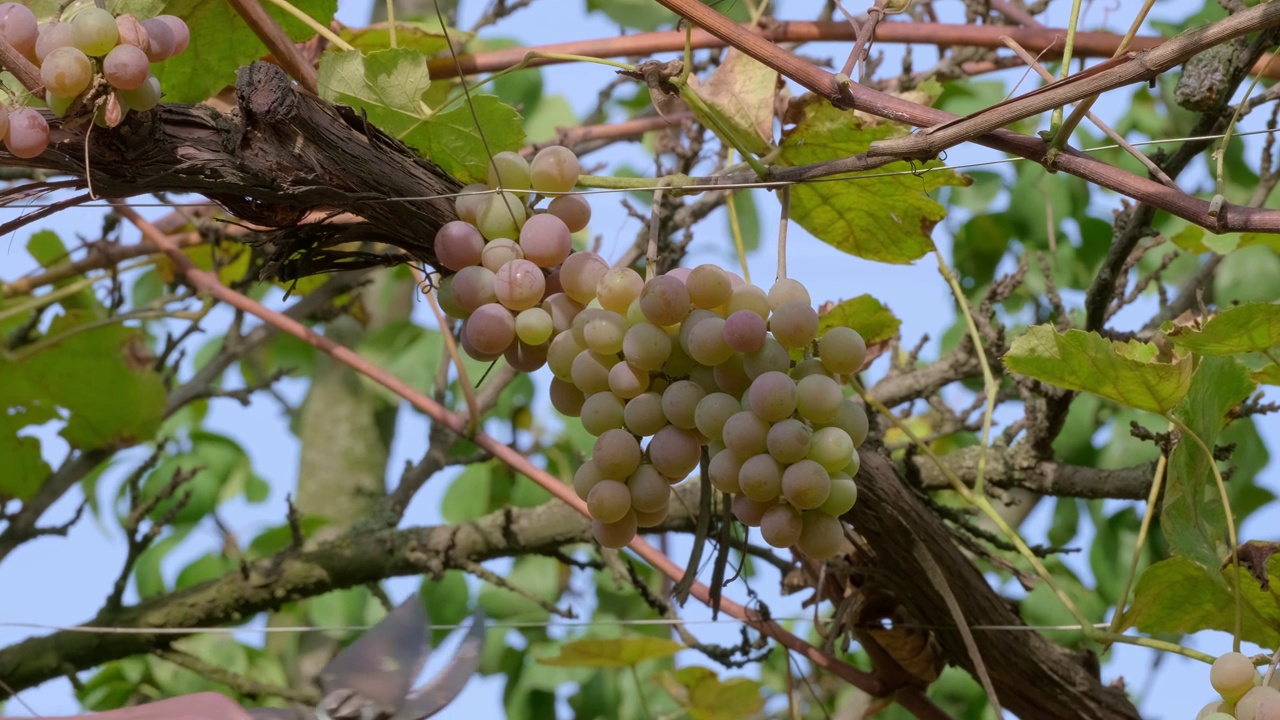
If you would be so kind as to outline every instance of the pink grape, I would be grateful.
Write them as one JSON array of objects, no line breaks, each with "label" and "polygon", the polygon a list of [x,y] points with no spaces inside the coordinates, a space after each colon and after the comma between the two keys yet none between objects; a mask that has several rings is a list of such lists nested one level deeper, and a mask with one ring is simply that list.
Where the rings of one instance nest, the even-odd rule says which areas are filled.
[{"label": "pink grape", "polygon": [[747,396],[751,411],[766,422],[776,422],[790,417],[796,408],[797,394],[795,382],[787,375],[781,372],[771,371],[758,376],[753,382]]},{"label": "pink grape", "polygon": [[747,458],[767,452],[767,433],[770,425],[750,411],[740,411],[729,417],[725,422],[722,435],[723,441],[728,448],[741,457]]},{"label": "pink grape", "polygon": [[742,354],[734,353],[725,361],[715,366],[713,370],[713,378],[718,389],[739,397],[747,391],[753,379],[745,371]]},{"label": "pink grape", "polygon": [[803,459],[787,466],[782,475],[782,491],[787,501],[792,505],[804,511],[820,507],[829,497],[831,485],[830,475],[822,466],[811,460]]},{"label": "pink grape", "polygon": [[786,548],[795,544],[799,541],[803,527],[803,523],[801,513],[791,506],[780,504],[772,507],[765,511],[761,517],[760,524],[761,535],[768,544],[776,548]]},{"label": "pink grape", "polygon": [[8,43],[25,56],[33,55],[39,32],[37,21],[31,10],[19,3],[7,2],[0,5],[0,33]]},{"label": "pink grape", "polygon": [[775,308],[769,323],[769,327],[775,339],[785,347],[792,349],[804,347],[814,340],[819,324],[819,320],[816,312],[809,304],[797,301],[784,303]]},{"label": "pink grape", "polygon": [[135,90],[143,85],[149,74],[149,62],[145,53],[140,49],[131,45],[121,44],[110,50],[102,61],[102,69],[104,77],[111,86],[123,90]]},{"label": "pink grape", "polygon": [[49,128],[47,122],[39,112],[30,108],[17,108],[9,112],[9,125],[3,139],[4,144],[10,153],[16,157],[26,159],[33,158],[43,153],[49,144]]},{"label": "pink grape", "polygon": [[562,146],[548,146],[538,152],[530,164],[530,176],[533,189],[540,193],[569,192],[577,183],[581,169],[577,156],[570,150]]},{"label": "pink grape", "polygon": [[484,238],[472,224],[458,220],[445,223],[437,232],[434,239],[434,249],[439,263],[448,269],[457,272],[468,266],[479,265],[484,244]]},{"label": "pink grape", "polygon": [[657,510],[652,512],[646,512],[633,508],[633,512],[635,516],[638,527],[643,528],[653,528],[662,524],[668,516],[670,508],[670,504],[665,504]]},{"label": "pink grape", "polygon": [[467,313],[474,313],[480,306],[498,302],[494,287],[495,279],[495,273],[481,266],[469,266],[461,269],[453,276],[451,287],[457,302]]},{"label": "pink grape", "polygon": [[752,353],[763,347],[767,331],[766,321],[753,311],[748,309],[743,309],[733,313],[726,318],[723,328],[723,339],[734,350],[741,353]]},{"label": "pink grape", "polygon": [[597,542],[604,547],[612,549],[619,549],[626,546],[635,538],[638,527],[638,515],[633,511],[629,511],[624,517],[613,523],[603,523],[598,520],[592,520],[592,533]]},{"label": "pink grape", "polygon": [[724,449],[711,457],[708,469],[708,476],[713,485],[722,492],[730,494],[736,494],[741,492],[739,479],[743,460],[730,450]]},{"label": "pink grape", "polygon": [[171,27],[165,21],[155,18],[142,21],[142,26],[147,31],[148,46],[144,49],[150,61],[154,63],[162,62],[175,54],[177,40]]},{"label": "pink grape", "polygon": [[742,493],[754,500],[761,502],[767,502],[775,499],[782,493],[782,480],[784,468],[778,461],[768,454],[759,454],[746,459],[742,464],[739,475],[739,483]]},{"label": "pink grape", "polygon": [[537,306],[543,296],[545,288],[545,280],[542,269],[528,260],[516,259],[504,264],[495,274],[494,291],[500,303],[510,309],[516,311],[525,310]]},{"label": "pink grape", "polygon": [[586,398],[583,392],[575,386],[555,376],[551,381],[549,391],[550,399],[554,408],[564,415],[571,417],[579,416]]},{"label": "pink grape", "polygon": [[541,369],[546,363],[548,345],[532,345],[517,339],[504,351],[503,355],[509,365],[518,372],[531,373]]},{"label": "pink grape", "polygon": [[596,466],[605,477],[616,479],[626,479],[640,466],[641,449],[639,444],[631,433],[622,429],[612,429],[601,434],[594,443],[592,458]]},{"label": "pink grape", "polygon": [[588,493],[587,504],[592,517],[604,523],[611,523],[622,519],[630,509],[631,503],[630,491],[625,483],[616,480],[606,479],[595,484]]},{"label": "pink grape", "polygon": [[144,51],[149,50],[149,36],[144,26],[134,15],[126,13],[115,17],[119,37],[118,44],[134,46]]},{"label": "pink grape", "polygon": [[101,58],[117,45],[119,35],[115,17],[108,11],[95,7],[89,7],[78,13],[70,22],[74,44],[87,55]]},{"label": "pink grape", "polygon": [[701,450],[701,443],[693,433],[673,426],[667,426],[657,432],[650,441],[647,451],[650,463],[665,477],[677,480],[683,479],[698,466]]},{"label": "pink grape", "polygon": [[548,268],[561,264],[568,256],[572,248],[572,240],[570,230],[559,217],[548,213],[542,213],[531,217],[525,222],[519,233],[519,244],[526,258],[541,267]]},{"label": "pink grape", "polygon": [[739,494],[734,496],[732,503],[732,511],[739,521],[748,526],[753,527],[760,526],[764,513],[777,504],[776,501],[758,502],[751,499],[745,495]]},{"label": "pink grape", "polygon": [[743,364],[745,372],[750,378],[754,379],[767,372],[773,371],[785,373],[791,369],[791,361],[788,351],[776,340],[771,337],[766,337],[763,346],[758,350],[744,356]]},{"label": "pink grape", "polygon": [[474,225],[481,206],[491,193],[487,185],[476,183],[465,186],[455,198],[455,210],[460,220]]},{"label": "pink grape", "polygon": [[609,369],[608,382],[609,390],[619,397],[628,400],[641,394],[649,387],[650,377],[648,373],[626,362],[620,362]]},{"label": "pink grape", "polygon": [[164,22],[170,29],[174,38],[174,48],[172,54],[176,55],[180,54],[186,50],[189,44],[190,38],[190,31],[185,21],[173,15],[159,15],[154,19]]},{"label": "pink grape", "polygon": [[699,386],[705,393],[712,393],[722,391],[715,379],[715,373],[713,368],[702,365],[695,365],[690,371],[687,379]]},{"label": "pink grape", "polygon": [[143,84],[134,90],[121,90],[118,94],[121,100],[125,102],[131,109],[143,112],[153,109],[158,105],[162,95],[159,80],[153,75],[148,75]]},{"label": "pink grape", "polygon": [[502,353],[515,339],[515,322],[511,311],[497,303],[489,303],[476,309],[464,323],[464,333],[473,348],[484,354]]},{"label": "pink grape", "polygon": [[41,62],[54,50],[61,47],[72,47],[74,43],[70,23],[56,22],[40,26],[39,34],[34,47],[34,53],[37,59]]},{"label": "pink grape", "polygon": [[490,362],[495,361],[503,356],[503,352],[493,353],[485,353],[477,349],[471,344],[469,336],[466,332],[462,332],[460,338],[462,347],[467,356],[479,362]]},{"label": "pink grape", "polygon": [[639,512],[656,512],[668,504],[671,493],[671,487],[667,480],[651,464],[641,464],[626,480],[631,493],[632,507]]},{"label": "pink grape", "polygon": [[572,299],[585,305],[595,298],[595,292],[599,281],[609,268],[608,264],[597,254],[590,252],[576,252],[566,257],[561,267],[561,283],[565,291]]},{"label": "pink grape", "polygon": [[723,329],[725,325],[725,319],[715,316],[704,320],[693,327],[688,334],[688,343],[685,349],[694,360],[706,367],[714,367],[729,360],[734,353],[734,349],[725,342]]},{"label": "pink grape", "polygon": [[547,206],[547,213],[561,219],[572,233],[579,232],[587,227],[591,218],[591,208],[587,200],[577,195],[564,195],[553,199]]},{"label": "pink grape", "polygon": [[646,318],[651,322],[660,326],[667,326],[682,322],[692,309],[688,289],[684,283],[668,274],[655,277],[647,282],[640,296],[640,307]]},{"label": "pink grape", "polygon": [[794,463],[804,459],[809,452],[814,433],[804,422],[794,419],[785,419],[771,426],[766,437],[766,446],[769,454],[784,465]]}]

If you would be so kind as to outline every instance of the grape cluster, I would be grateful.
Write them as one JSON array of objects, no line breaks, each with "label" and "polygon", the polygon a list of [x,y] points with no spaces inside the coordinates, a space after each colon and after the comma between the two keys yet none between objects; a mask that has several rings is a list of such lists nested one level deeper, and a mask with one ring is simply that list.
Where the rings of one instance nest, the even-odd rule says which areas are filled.
[{"label": "grape cluster", "polygon": [[542,149],[529,164],[514,152],[494,156],[487,185],[468,186],[456,203],[460,220],[444,225],[434,238],[439,265],[449,273],[436,285],[440,305],[448,315],[462,320],[461,343],[468,356],[483,361],[504,357],[515,369],[529,373],[547,364],[551,369],[550,400],[561,413],[578,418],[596,440],[592,455],[576,472],[572,485],[591,511],[594,537],[606,547],[622,547],[642,528],[658,526],[667,516],[673,486],[697,470],[705,455],[710,482],[733,498],[732,510],[742,523],[759,527],[765,540],[777,548],[796,546],[815,559],[835,555],[844,541],[839,519],[857,500],[858,447],[867,435],[868,419],[860,403],[846,398],[839,378],[860,370],[867,348],[856,331],[838,326],[818,337],[819,319],[807,290],[796,280],[782,279],[766,291],[714,265],[679,269],[646,280],[630,267],[612,267],[595,252],[571,252],[571,234],[587,226],[591,209],[579,195],[557,195],[543,210],[536,207],[539,196],[568,192],[578,181],[579,165],[571,151],[559,146]]},{"label": "grape cluster", "polygon": [[1280,720],[1280,673],[1274,673],[1269,681],[1264,684],[1261,676],[1248,657],[1238,652],[1229,652],[1217,658],[1210,669],[1210,683],[1222,698],[1206,705],[1196,716],[1196,720]]},{"label": "grape cluster", "polygon": [[[161,62],[184,51],[190,40],[189,28],[181,19],[169,14],[141,21],[129,14],[117,16],[97,7],[85,7],[68,20],[39,24],[30,9],[16,2],[0,3],[0,33],[11,46],[39,67],[47,106],[56,115],[62,116],[92,84],[99,73],[113,92],[122,112],[150,110],[158,104],[161,96],[159,80],[150,72],[150,64]],[[0,128],[5,146],[12,155],[30,159],[43,153],[49,143],[49,127],[43,116],[33,108],[0,106]]]}]

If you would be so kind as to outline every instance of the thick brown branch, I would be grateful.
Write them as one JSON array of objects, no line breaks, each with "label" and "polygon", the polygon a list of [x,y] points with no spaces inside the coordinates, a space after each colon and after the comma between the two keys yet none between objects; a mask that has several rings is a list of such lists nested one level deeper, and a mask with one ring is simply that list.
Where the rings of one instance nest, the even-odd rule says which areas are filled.
[{"label": "thick brown branch", "polygon": [[[1154,468],[1154,462],[1122,469],[1110,470],[1072,465],[1050,461],[1035,461],[1033,451],[1022,452],[1016,447],[1009,450],[993,448],[987,451],[984,476],[989,483],[1005,488],[1022,488],[1044,495],[1098,499],[1105,498],[1143,500],[1149,495]],[[976,479],[981,447],[971,447],[943,456],[942,460],[948,469],[971,487]],[[917,456],[912,461],[921,485],[928,489],[946,489],[952,486],[930,458]]]}]

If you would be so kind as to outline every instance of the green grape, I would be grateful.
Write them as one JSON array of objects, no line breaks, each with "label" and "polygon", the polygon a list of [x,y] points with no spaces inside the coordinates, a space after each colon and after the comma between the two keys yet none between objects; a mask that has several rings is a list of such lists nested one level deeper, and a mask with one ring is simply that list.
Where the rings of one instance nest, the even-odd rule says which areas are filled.
[{"label": "green grape", "polygon": [[623,427],[624,403],[610,392],[600,392],[589,395],[583,404],[580,415],[584,429],[590,434],[597,437],[608,430]]},{"label": "green grape", "polygon": [[849,435],[855,447],[861,446],[869,433],[869,421],[860,400],[846,399],[842,403],[835,419],[826,425],[842,428]]},{"label": "green grape", "polygon": [[[807,457],[816,462],[830,472],[835,472],[844,470],[855,462],[856,451],[851,440],[845,431],[837,427],[823,427],[813,433],[812,439],[807,451]],[[852,473],[856,473],[856,466]]]},{"label": "green grape", "polygon": [[576,342],[571,333],[564,332],[554,336],[548,349],[548,364],[554,376],[565,381],[571,381],[573,364],[579,354],[585,349]]},{"label": "green grape", "polygon": [[616,359],[587,350],[583,350],[573,361],[571,368],[571,381],[586,394],[605,393],[610,391],[609,376]]},{"label": "green grape", "polygon": [[476,214],[476,226],[487,239],[505,238],[509,239],[518,238],[520,230],[527,218],[527,209],[518,196],[508,192],[498,192],[484,197]]},{"label": "green grape", "polygon": [[724,339],[723,329],[725,325],[725,320],[717,316],[705,319],[693,326],[688,335],[688,343],[685,349],[689,356],[702,365],[708,367],[714,367],[729,360],[734,355],[734,350]]},{"label": "green grape", "polygon": [[624,425],[630,432],[643,437],[651,436],[667,425],[667,419],[663,413],[661,395],[656,392],[644,392],[627,401],[624,411]]},{"label": "green grape", "polygon": [[740,411],[740,402],[731,395],[723,392],[717,392],[704,395],[695,408],[694,425],[701,434],[713,440],[722,440],[725,423],[731,416]]},{"label": "green grape", "polygon": [[488,185],[492,188],[516,193],[521,195],[531,187],[530,168],[529,163],[518,153],[508,151],[498,153],[491,158],[488,170]]},{"label": "green grape", "polygon": [[42,82],[50,94],[62,98],[74,98],[87,88],[93,76],[93,67],[88,57],[76,47],[62,47],[50,52],[40,68]]},{"label": "green grape", "polygon": [[835,517],[839,517],[850,511],[856,503],[858,492],[856,483],[853,478],[843,473],[832,473],[831,478],[830,491],[827,498],[818,509]]},{"label": "green grape", "polygon": [[796,544],[802,552],[816,560],[822,560],[833,556],[839,552],[845,543],[842,524],[839,520],[819,510],[810,510],[802,513],[803,526],[800,538]]},{"label": "green grape", "polygon": [[687,380],[681,380],[670,384],[667,389],[663,392],[662,401],[663,412],[669,423],[678,428],[689,430],[696,428],[696,410],[699,403],[707,394],[705,390],[694,382]]},{"label": "green grape", "polygon": [[726,314],[730,315],[745,310],[757,314],[762,320],[767,321],[771,312],[772,308],[767,295],[762,289],[756,286],[744,284],[733,289],[729,300],[726,306]]},{"label": "green grape", "polygon": [[637,300],[644,287],[644,280],[640,275],[630,268],[626,267],[611,268],[603,274],[597,284],[596,295],[602,307],[622,315],[626,314],[632,302]]},{"label": "green grape", "polygon": [[813,341],[819,326],[818,314],[809,304],[800,302],[787,302],[775,308],[769,323],[769,327],[775,339],[785,347],[792,349],[803,348]]},{"label": "green grape", "polygon": [[602,310],[587,317],[583,325],[582,335],[588,347],[595,352],[615,356],[623,350],[625,338],[628,328],[625,318],[620,314],[606,310]]},{"label": "green grape", "polygon": [[748,458],[743,462],[739,474],[739,484],[743,494],[758,502],[766,502],[776,499],[781,495],[784,467],[769,454],[760,454]]},{"label": "green grape", "polygon": [[117,94],[118,98],[131,109],[141,112],[149,111],[158,105],[162,96],[159,80],[153,75],[148,75],[143,84],[134,90],[119,90]]},{"label": "green grape", "polygon": [[1210,682],[1213,687],[1226,701],[1234,703],[1241,699],[1246,693],[1260,683],[1260,676],[1248,657],[1238,652],[1228,652],[1217,658],[1211,666]]},{"label": "green grape", "polygon": [[812,300],[806,288],[800,282],[793,279],[785,278],[777,281],[768,292],[768,298],[771,308],[775,310],[782,305],[791,302],[799,302],[807,306],[812,305]]},{"label": "green grape", "polygon": [[635,516],[638,527],[643,528],[651,528],[659,526],[665,521],[668,516],[670,507],[669,503],[652,512],[644,512],[637,509],[633,508],[633,512]]},{"label": "green grape", "polygon": [[810,375],[799,379],[797,383],[797,410],[801,417],[816,423],[825,423],[833,421],[838,414],[844,398],[840,385],[832,379],[823,375]]},{"label": "green grape", "polygon": [[690,296],[690,300],[694,307],[699,308],[714,309],[726,304],[730,300],[732,289],[728,273],[716,265],[704,264],[695,268],[690,272],[686,282]]},{"label": "green grape", "polygon": [[753,380],[768,372],[776,372],[787,373],[791,368],[791,360],[787,349],[772,337],[766,337],[763,345],[759,350],[746,354],[743,359],[743,366],[747,376]]},{"label": "green grape", "polygon": [[649,388],[650,378],[648,373],[626,362],[618,362],[609,370],[608,385],[611,392],[622,399],[630,400],[645,392]]},{"label": "green grape", "polygon": [[548,312],[540,307],[534,307],[519,312],[516,317],[516,334],[521,341],[531,345],[541,345],[548,342],[552,336],[554,328],[551,316]]},{"label": "green grape", "polygon": [[95,7],[84,8],[70,22],[73,44],[87,55],[97,57],[105,56],[118,43],[119,35],[115,17],[108,11]]},{"label": "green grape", "polygon": [[504,265],[514,260],[523,259],[523,252],[520,247],[515,241],[508,238],[497,238],[486,243],[481,251],[481,265],[496,274]]},{"label": "green grape", "polygon": [[455,210],[460,220],[473,225],[477,223],[478,214],[484,202],[492,194],[487,185],[479,183],[464,186],[455,198]]},{"label": "green grape", "polygon": [[629,326],[623,340],[622,352],[627,361],[639,368],[652,372],[661,370],[672,354],[672,339],[663,328],[648,322],[643,322]]},{"label": "green grape", "polygon": [[851,328],[843,327],[835,327],[826,331],[818,341],[818,351],[821,361],[830,372],[840,375],[858,372],[865,360],[866,352],[866,345],[861,335]]}]

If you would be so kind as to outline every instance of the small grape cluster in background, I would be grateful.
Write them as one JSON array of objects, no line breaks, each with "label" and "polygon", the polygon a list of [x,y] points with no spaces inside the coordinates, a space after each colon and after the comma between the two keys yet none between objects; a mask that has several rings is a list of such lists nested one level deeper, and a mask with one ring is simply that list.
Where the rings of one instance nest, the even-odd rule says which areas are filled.
[{"label": "small grape cluster in background", "polygon": [[577,470],[572,484],[593,515],[593,536],[605,547],[622,548],[642,528],[658,526],[667,516],[673,487],[699,468],[705,453],[710,483],[733,497],[732,510],[741,523],[760,528],[765,541],[778,548],[794,546],[819,560],[836,554],[845,540],[839,519],[857,500],[858,447],[868,434],[868,420],[861,403],[846,398],[839,378],[860,370],[867,351],[862,337],[851,328],[835,327],[818,337],[819,317],[803,284],[782,278],[767,291],[713,265],[675,269],[647,280],[629,267],[612,267],[595,252],[573,252],[571,234],[587,227],[590,205],[580,196],[559,194],[541,211],[535,205],[549,194],[567,193],[578,183],[579,163],[570,150],[553,145],[538,152],[530,163],[514,152],[494,156],[488,185],[467,186],[457,201],[458,220],[443,226],[434,240],[440,267],[450,272],[436,284],[438,301],[447,315],[462,320],[461,345],[470,357],[486,362],[503,356],[518,371],[529,372],[550,365],[550,401],[564,415],[577,417],[596,440],[592,457]]},{"label": "small grape cluster in background", "polygon": [[1238,652],[1229,652],[1217,658],[1210,668],[1210,683],[1223,699],[1210,702],[1196,715],[1196,720],[1280,720],[1280,673],[1273,673],[1267,683],[1247,656]]},{"label": "small grape cluster in background", "polygon": [[[184,51],[190,40],[189,28],[181,19],[169,14],[141,21],[129,14],[117,16],[97,7],[85,7],[68,20],[38,24],[31,10],[18,2],[0,3],[0,32],[11,46],[38,66],[46,92],[43,100],[55,115],[64,115],[78,97],[91,87],[96,76],[100,75],[112,89],[122,115],[130,110],[145,111],[155,108],[161,97],[160,82],[150,71],[150,64],[161,62]],[[26,159],[40,155],[49,145],[49,126],[37,109],[0,104],[0,129],[6,149],[15,156]]]}]

